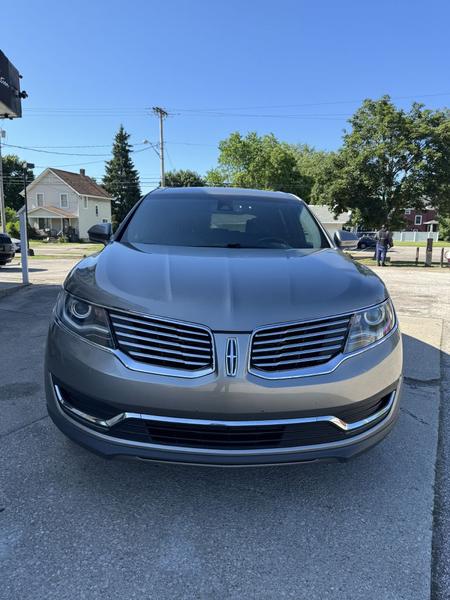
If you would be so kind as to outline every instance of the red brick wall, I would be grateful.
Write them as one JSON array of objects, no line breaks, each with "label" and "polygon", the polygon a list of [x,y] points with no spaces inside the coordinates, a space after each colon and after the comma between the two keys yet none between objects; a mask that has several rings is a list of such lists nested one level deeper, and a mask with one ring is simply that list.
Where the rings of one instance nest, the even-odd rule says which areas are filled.
[{"label": "red brick wall", "polygon": [[[405,221],[405,231],[417,231],[424,232],[428,230],[428,227],[424,223],[431,220],[438,220],[437,211],[434,209],[425,209],[421,211],[416,211],[415,209],[411,209],[411,211],[409,215],[405,213],[404,217]],[[415,225],[415,215],[422,215],[422,225]]]}]

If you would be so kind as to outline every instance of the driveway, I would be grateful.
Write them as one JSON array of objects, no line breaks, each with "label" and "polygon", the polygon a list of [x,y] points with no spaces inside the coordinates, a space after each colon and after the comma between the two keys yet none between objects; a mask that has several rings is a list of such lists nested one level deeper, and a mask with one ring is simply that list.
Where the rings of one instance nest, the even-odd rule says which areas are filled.
[{"label": "driveway", "polygon": [[11,343],[0,364],[0,598],[27,600],[170,598],[240,599],[245,598],[272,599],[416,600],[448,598],[449,578],[450,450],[449,446],[450,338],[450,284],[445,273],[402,269],[380,269],[396,303],[404,334],[406,379],[400,419],[392,434],[376,448],[346,464],[289,466],[274,468],[221,469],[134,462],[108,462],[72,444],[53,426],[46,414],[42,382],[42,358],[49,315],[59,286],[48,284],[30,286],[0,300],[0,330]]}]

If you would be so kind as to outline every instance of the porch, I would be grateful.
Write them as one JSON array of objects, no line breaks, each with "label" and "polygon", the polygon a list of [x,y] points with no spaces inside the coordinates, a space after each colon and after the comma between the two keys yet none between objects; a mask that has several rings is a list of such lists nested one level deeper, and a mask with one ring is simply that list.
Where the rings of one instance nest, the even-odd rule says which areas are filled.
[{"label": "porch", "polygon": [[79,220],[77,215],[52,206],[53,207],[37,207],[28,211],[28,222],[31,227],[38,231],[42,231],[50,237],[55,237],[63,235],[74,238],[78,238],[79,234]]}]

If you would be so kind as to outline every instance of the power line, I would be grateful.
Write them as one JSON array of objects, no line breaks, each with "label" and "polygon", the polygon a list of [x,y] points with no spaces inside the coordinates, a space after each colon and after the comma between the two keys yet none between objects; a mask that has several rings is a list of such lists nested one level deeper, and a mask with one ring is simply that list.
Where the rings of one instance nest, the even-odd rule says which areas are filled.
[{"label": "power line", "polygon": [[[24,112],[32,113],[36,112],[55,113],[78,113],[84,116],[87,114],[104,114],[110,116],[111,114],[118,115],[126,113],[136,114],[149,114],[151,107],[106,107],[102,106],[90,107],[82,106],[84,107],[25,107]],[[170,111],[191,112],[207,112],[243,110],[259,110],[285,108],[293,108],[317,106],[324,106],[346,104],[354,104],[362,102],[365,98],[361,97],[353,100],[339,100],[312,102],[299,103],[279,105],[261,105],[229,107],[175,108],[171,108]],[[445,96],[450,96],[450,92],[439,92],[435,93],[428,93],[414,94],[399,96],[389,96],[393,100],[400,100],[420,98],[427,98]]]},{"label": "power line", "polygon": [[[50,154],[54,155],[73,156],[104,157],[106,158],[111,156],[111,153],[108,154],[76,153],[63,152],[46,150],[47,149],[33,147],[29,147],[18,145],[8,144],[4,143],[3,145],[8,147],[22,149],[40,153]],[[131,153],[139,153],[148,150],[148,148],[144,148],[136,150],[131,150]]]},{"label": "power line", "polygon": [[[76,148],[101,148],[106,147],[111,148],[112,144],[110,142],[109,144],[93,145],[85,144],[87,145],[73,145],[55,146],[41,145],[31,144],[31,147],[35,148],[52,149],[57,148],[55,149]],[[143,142],[137,142],[132,144],[134,146],[140,146],[146,144]]]},{"label": "power line", "polygon": [[[188,112],[207,112],[243,110],[255,110],[259,109],[263,110],[267,109],[286,108],[295,108],[317,106],[323,106],[345,104],[355,104],[360,103],[366,98],[360,98],[357,100],[343,100],[319,102],[313,102],[296,104],[282,105],[269,105],[231,107],[211,108],[172,108],[173,111]],[[423,94],[419,94],[404,96],[390,96],[391,100],[399,100],[420,98],[446,96],[450,96],[450,92],[438,92],[440,93]]]}]

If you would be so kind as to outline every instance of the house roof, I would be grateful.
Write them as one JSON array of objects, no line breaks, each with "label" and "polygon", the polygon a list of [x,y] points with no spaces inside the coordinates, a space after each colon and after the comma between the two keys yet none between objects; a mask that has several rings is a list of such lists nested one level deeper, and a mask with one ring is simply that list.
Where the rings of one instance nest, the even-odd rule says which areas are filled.
[{"label": "house roof", "polygon": [[331,223],[346,224],[349,220],[352,213],[346,212],[342,212],[336,217],[332,211],[328,207],[324,205],[314,205],[310,204],[309,207],[322,224],[328,224],[333,224]]},{"label": "house roof", "polygon": [[[50,213],[55,216],[59,217],[68,218],[79,218],[76,214],[69,212],[57,207],[53,206],[39,206],[28,210],[28,214],[31,215],[34,213],[39,212],[43,214],[46,213]],[[24,206],[17,211],[17,214],[24,212]]]},{"label": "house roof", "polygon": [[88,176],[79,173],[75,173],[59,169],[51,168],[50,166],[50,170],[59,177],[79,194],[89,196],[102,197],[106,199],[112,199],[108,192],[101,186]]}]

